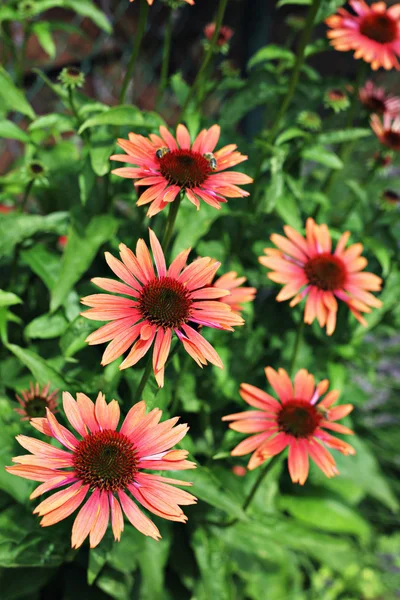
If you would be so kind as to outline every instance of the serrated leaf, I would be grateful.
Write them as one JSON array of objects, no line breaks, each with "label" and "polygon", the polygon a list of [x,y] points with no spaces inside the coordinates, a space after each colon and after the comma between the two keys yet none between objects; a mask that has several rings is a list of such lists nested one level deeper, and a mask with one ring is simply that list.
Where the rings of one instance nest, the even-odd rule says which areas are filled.
[{"label": "serrated leaf", "polygon": [[94,22],[97,26],[108,34],[112,33],[112,27],[109,21],[106,16],[102,11],[98,9],[92,1],[88,0],[84,2],[80,0],[61,0],[61,7],[68,8],[80,15],[88,18]]},{"label": "serrated leaf", "polygon": [[294,60],[295,56],[291,51],[285,48],[275,45],[271,44],[259,49],[251,58],[248,63],[248,69],[251,69],[255,66],[263,62],[271,60],[285,60],[292,64]]},{"label": "serrated leaf", "polygon": [[68,243],[66,247],[62,258],[60,274],[55,286],[52,291],[50,309],[53,313],[64,301],[69,292],[90,266],[99,249],[104,243],[112,238],[116,231],[117,227],[117,221],[113,218],[107,215],[95,216],[86,227],[82,231],[78,231],[72,226],[68,234]]},{"label": "serrated leaf", "polygon": [[323,133],[316,135],[316,141],[321,144],[333,144],[346,142],[350,141],[354,141],[360,139],[371,136],[372,132],[371,128],[352,128],[344,130],[337,130]]},{"label": "serrated leaf", "polygon": [[35,119],[35,113],[31,106],[26,99],[22,91],[17,88],[9,75],[1,65],[0,67],[0,104],[6,111],[19,112],[25,115],[31,119]]},{"label": "serrated leaf", "polygon": [[73,121],[69,116],[57,113],[50,113],[45,115],[37,117],[29,126],[29,131],[33,131],[45,129],[49,129],[56,132],[61,133],[68,131],[72,131],[74,128]]}]

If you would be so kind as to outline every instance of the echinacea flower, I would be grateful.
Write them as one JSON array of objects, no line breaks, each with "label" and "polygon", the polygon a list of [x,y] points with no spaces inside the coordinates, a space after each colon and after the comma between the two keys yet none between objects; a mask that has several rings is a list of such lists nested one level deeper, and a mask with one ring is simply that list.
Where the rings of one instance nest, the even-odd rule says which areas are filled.
[{"label": "echinacea flower", "polygon": [[162,248],[154,232],[150,230],[150,243],[156,267],[155,272],[148,247],[142,239],[138,241],[135,254],[122,243],[119,247],[122,262],[106,252],[106,260],[111,269],[123,282],[102,278],[95,278],[91,281],[106,291],[124,295],[129,297],[106,294],[96,294],[83,298],[80,302],[93,308],[81,314],[88,319],[112,321],[87,337],[86,341],[92,345],[111,341],[102,356],[102,365],[107,365],[119,357],[132,345],[131,351],[118,368],[125,369],[135,364],[147,353],[154,342],[153,359],[153,369],[158,385],[162,388],[164,380],[164,367],[169,354],[173,332],[177,336],[188,353],[200,367],[209,362],[223,369],[222,361],[212,346],[198,331],[198,325],[233,331],[233,326],[243,324],[243,319],[233,311],[229,305],[218,300],[231,292],[209,285],[221,263],[208,257],[199,258],[186,267],[186,262],[190,249],[182,251],[167,269]]},{"label": "echinacea flower", "polygon": [[397,58],[400,54],[400,4],[395,4],[389,7],[383,1],[375,3],[368,6],[364,0],[350,0],[349,4],[354,9],[355,15],[342,8],[338,9],[337,14],[328,17],[325,22],[332,29],[326,34],[331,40],[332,45],[336,50],[343,51],[355,50],[354,58],[361,59],[370,64],[372,69],[376,70],[381,67],[387,70],[400,68]]},{"label": "echinacea flower", "polygon": [[327,225],[317,225],[311,217],[306,222],[306,238],[289,226],[283,227],[287,237],[276,234],[271,235],[270,239],[279,249],[264,248],[265,256],[259,257],[259,263],[273,270],[268,275],[269,279],[277,283],[285,284],[275,300],[282,301],[292,298],[291,306],[297,305],[305,296],[306,300],[304,319],[305,323],[310,324],[317,318],[321,327],[326,326],[327,335],[331,335],[335,329],[338,306],[337,299],[346,303],[352,313],[362,325],[368,326],[361,313],[371,313],[371,307],[379,308],[383,303],[369,292],[380,291],[382,282],[381,278],[371,273],[361,272],[367,264],[367,260],[360,255],[364,247],[359,243],[345,248],[351,232],[344,232],[338,241],[335,251],[332,253],[332,242]]},{"label": "echinacea flower", "polygon": [[371,127],[382,144],[394,151],[400,151],[400,116],[394,119],[388,114],[384,114],[383,121],[375,114],[371,116]]},{"label": "echinacea flower", "polygon": [[58,391],[57,389],[50,393],[50,383],[49,383],[41,389],[38,383],[30,382],[30,388],[20,392],[20,395],[16,394],[16,398],[20,404],[20,408],[13,409],[19,414],[23,416],[21,420],[28,420],[32,418],[43,417],[46,415],[46,411],[48,410],[53,413],[57,412],[57,399]]},{"label": "echinacea flower", "polygon": [[63,86],[68,89],[74,90],[76,88],[80,88],[84,85],[85,81],[85,75],[78,68],[73,66],[69,66],[62,69],[58,77],[58,79]]},{"label": "echinacea flower", "polygon": [[363,87],[359,91],[359,98],[364,107],[370,112],[382,115],[386,113],[393,117],[395,117],[400,114],[400,97],[395,96],[386,93],[385,89],[382,87],[375,86],[372,81],[367,81]]},{"label": "echinacea flower", "polygon": [[322,122],[320,117],[317,113],[309,111],[302,111],[297,118],[297,123],[302,127],[310,131],[319,131],[322,126]]},{"label": "echinacea flower", "polygon": [[326,107],[330,107],[336,113],[338,113],[345,110],[349,107],[350,103],[349,99],[346,93],[342,90],[334,88],[326,91],[324,98],[324,103]]},{"label": "echinacea flower", "polygon": [[[217,47],[221,50],[222,48],[228,49],[228,45],[234,33],[233,29],[230,27],[223,24],[220,28],[216,42]],[[207,41],[210,42],[212,41],[215,31],[216,24],[212,22],[207,24],[204,28],[204,34]]]},{"label": "echinacea flower", "polygon": [[84,393],[78,393],[76,402],[69,393],[63,392],[63,406],[67,418],[79,437],[60,424],[49,409],[45,418],[33,418],[30,423],[43,434],[57,440],[65,449],[60,449],[51,444],[23,435],[16,436],[20,445],[32,454],[12,458],[15,466],[5,467],[8,472],[26,479],[43,482],[30,496],[32,500],[44,493],[62,488],[41,502],[33,511],[42,517],[41,526],[50,526],[68,517],[87,499],[73,523],[71,546],[77,549],[90,535],[90,548],[97,546],[105,534],[110,519],[115,540],[119,541],[124,525],[123,512],[135,528],[145,535],[157,540],[161,537],[157,527],[137,506],[138,503],[154,514],[168,520],[184,523],[187,519],[179,505],[189,505],[196,502],[196,497],[173,486],[191,486],[186,482],[142,472],[148,470],[167,471],[195,468],[195,464],[187,460],[187,450],[171,450],[186,435],[188,428],[186,424],[176,425],[178,417],[159,423],[163,412],[156,407],[147,414],[144,400],[136,404],[128,412],[119,431],[120,407],[114,399],[107,405],[104,395],[100,392],[94,404]]},{"label": "echinacea flower", "polygon": [[253,287],[241,287],[246,280],[246,277],[237,277],[237,272],[232,271],[223,275],[213,282],[213,286],[230,292],[229,295],[222,297],[221,301],[229,305],[233,311],[239,314],[243,309],[242,304],[253,301],[257,290]]},{"label": "echinacea flower", "polygon": [[253,470],[271,457],[280,453],[287,447],[289,448],[288,465],[292,482],[303,485],[308,477],[310,457],[328,478],[332,477],[338,473],[335,461],[326,447],[337,450],[345,455],[355,454],[355,450],[347,443],[330,434],[328,430],[343,434],[354,434],[351,430],[336,422],[350,413],[354,409],[350,403],[332,408],[339,396],[339,392],[335,390],[328,392],[323,400],[319,399],[328,391],[329,383],[326,379],[315,385],[314,376],[303,369],[297,372],[293,385],[286,371],[280,368],[278,372],[268,366],[265,370],[267,379],[280,401],[255,386],[244,383],[240,386],[240,394],[242,399],[257,410],[238,413],[223,417],[223,421],[231,421],[230,428],[238,432],[255,434],[240,442],[231,453],[233,457],[253,453],[248,464],[248,469]]},{"label": "echinacea flower", "polygon": [[147,215],[151,217],[163,210],[169,203],[173,202],[181,191],[185,193],[188,199],[199,209],[201,200],[217,209],[231,197],[245,197],[250,194],[238,187],[238,185],[251,183],[253,179],[242,173],[225,170],[248,159],[236,150],[237,146],[233,144],[225,146],[218,151],[214,152],[220,136],[220,127],[216,125],[201,131],[192,144],[188,130],[183,124],[177,126],[176,140],[166,127],[160,126],[160,136],[152,134],[147,138],[133,133],[129,133],[129,140],[119,139],[117,144],[126,151],[127,155],[112,155],[111,159],[137,166],[119,168],[112,171],[115,175],[136,180],[135,186],[147,186],[146,190],[140,197],[137,203],[138,206],[151,203]]}]

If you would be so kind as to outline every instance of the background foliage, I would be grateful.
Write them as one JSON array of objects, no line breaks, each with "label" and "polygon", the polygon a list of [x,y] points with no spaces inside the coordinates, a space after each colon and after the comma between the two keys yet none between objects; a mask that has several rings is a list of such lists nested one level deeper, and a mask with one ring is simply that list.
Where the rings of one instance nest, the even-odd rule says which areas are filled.
[{"label": "background foliage", "polygon": [[[115,150],[116,136],[127,137],[129,130],[147,135],[165,123],[173,125],[187,96],[193,74],[173,50],[171,74],[160,112],[139,98],[135,85],[128,94],[135,102],[117,106],[100,100],[92,90],[76,91],[74,111],[67,92],[56,79],[58,71],[24,70],[23,42],[15,43],[14,62],[4,47],[23,32],[24,40],[34,36],[52,62],[58,57],[57,30],[77,33],[68,19],[53,19],[52,7],[83,18],[112,40],[111,20],[90,0],[38,0],[25,10],[13,0],[0,8],[4,56],[10,69],[0,68],[0,136],[12,141],[17,152],[1,177],[1,202],[13,210],[0,216],[0,437],[0,586],[3,600],[51,598],[181,599],[256,600],[308,599],[391,599],[399,588],[398,425],[400,286],[398,251],[400,232],[398,210],[387,210],[381,199],[385,188],[399,189],[400,177],[398,158],[388,167],[371,168],[379,143],[369,128],[368,116],[359,105],[351,127],[345,113],[336,114],[323,106],[326,89],[351,83],[338,72],[324,70],[324,60],[331,60],[321,21],[344,3],[340,0],[324,0],[318,13],[316,33],[309,44],[293,102],[273,147],[264,128],[273,125],[295,61],[292,30],[286,44],[262,44],[240,71],[218,54],[185,116],[191,135],[217,121],[222,127],[221,145],[235,142],[250,159],[241,169],[258,179],[249,199],[233,199],[219,212],[203,203],[199,212],[183,201],[177,220],[171,256],[191,245],[194,255],[211,255],[222,262],[221,273],[234,269],[258,289],[257,299],[244,310],[246,325],[232,334],[211,330],[206,333],[226,364],[223,372],[210,366],[201,371],[180,351],[169,365],[164,389],[158,390],[151,379],[143,394],[149,407],[160,406],[165,418],[177,414],[192,427],[182,444],[202,468],[178,476],[193,482],[199,505],[187,508],[188,525],[156,521],[164,538],[158,543],[127,527],[119,544],[114,544],[109,533],[97,549],[70,549],[71,518],[48,529],[41,529],[28,499],[34,485],[7,474],[3,469],[18,452],[15,434],[33,434],[28,424],[19,421],[14,396],[32,380],[74,393],[81,390],[93,398],[101,389],[109,399],[116,398],[126,413],[142,375],[143,363],[120,373],[118,360],[103,369],[100,365],[102,347],[88,347],[83,340],[100,324],[81,318],[79,298],[95,292],[89,278],[109,275],[102,252],[116,253],[120,241],[133,248],[138,237],[147,237],[148,221],[130,182],[111,175],[109,157]],[[370,270],[384,277],[383,307],[369,316],[367,331],[343,309],[334,336],[329,339],[317,324],[307,327],[296,363],[342,391],[342,401],[354,403],[355,457],[336,456],[341,476],[329,481],[314,467],[304,488],[291,484],[285,461],[278,462],[264,481],[246,514],[241,506],[258,473],[235,476],[232,466],[245,463],[228,455],[240,437],[220,422],[223,415],[245,409],[237,391],[242,381],[265,388],[264,366],[288,367],[302,310],[274,302],[277,289],[257,261],[272,232],[280,232],[286,222],[299,230],[315,210],[337,238],[344,228],[364,244]],[[23,86],[31,75],[52,97],[53,111],[45,112],[28,100]],[[279,0],[274,17],[280,23],[292,10],[303,18],[309,1]],[[323,129],[313,133],[297,120],[302,111],[314,111],[322,117]],[[237,524],[226,529],[204,525],[205,518],[219,522],[238,517]],[[175,23],[177,36],[193,8],[185,5]],[[164,212],[150,222],[158,235],[164,230]],[[33,181],[29,167],[34,162],[44,166],[43,175]],[[169,9],[165,6],[155,12],[161,30]],[[137,2],[125,15],[136,22]],[[337,175],[328,190],[325,182],[333,169]],[[61,248],[58,236],[68,235],[68,244]],[[342,144],[352,145],[345,158],[341,152]]]}]

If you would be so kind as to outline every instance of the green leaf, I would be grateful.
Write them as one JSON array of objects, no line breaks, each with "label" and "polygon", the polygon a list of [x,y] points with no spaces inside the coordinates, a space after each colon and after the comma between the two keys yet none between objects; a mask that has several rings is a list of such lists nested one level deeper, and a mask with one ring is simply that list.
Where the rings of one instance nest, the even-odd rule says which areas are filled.
[{"label": "green leaf", "polygon": [[32,515],[30,511],[17,504],[4,510],[0,514],[0,566],[8,568],[21,567],[51,567],[61,565],[67,558],[68,554],[72,554],[70,547],[70,538],[64,525],[64,532],[60,536],[60,528],[62,531],[62,525],[58,524],[58,535],[54,535],[54,531],[49,531],[52,528],[40,529],[37,516]]},{"label": "green leaf", "polygon": [[50,113],[45,115],[37,117],[29,126],[29,131],[35,131],[39,130],[48,129],[55,132],[62,133],[68,131],[72,131],[74,128],[73,121],[69,116],[57,113]]},{"label": "green leaf", "polygon": [[105,127],[97,127],[91,132],[90,157],[92,169],[97,175],[102,177],[108,173],[111,167],[110,156],[112,155],[115,144],[115,139],[110,134]]},{"label": "green leaf", "polygon": [[72,321],[60,340],[60,347],[63,354],[66,358],[70,358],[80,350],[87,346],[85,340],[90,333],[95,329],[95,322],[80,316],[78,316]]},{"label": "green leaf", "polygon": [[185,197],[179,209],[176,224],[176,229],[178,233],[173,246],[172,255],[175,256],[181,251],[190,247],[194,247],[198,241],[206,235],[214,221],[219,218],[221,211],[217,211],[205,203],[201,201],[201,205],[200,210],[196,212],[196,209]]},{"label": "green leaf", "polygon": [[368,137],[372,134],[372,130],[369,128],[352,128],[344,130],[337,130],[319,134],[316,137],[316,141],[321,144],[333,144],[346,142],[353,141],[367,137]]},{"label": "green leaf", "polygon": [[83,231],[78,231],[72,226],[68,234],[68,243],[63,254],[59,278],[52,292],[50,306],[51,312],[54,312],[64,301],[69,292],[90,266],[98,251],[101,246],[112,238],[116,232],[117,228],[117,221],[113,218],[107,215],[101,215],[93,218]]},{"label": "green leaf", "polygon": [[110,23],[105,14],[96,7],[92,1],[88,0],[84,2],[81,0],[61,0],[61,7],[68,8],[80,15],[88,18],[92,20],[97,26],[108,34],[112,33],[112,27]]},{"label": "green leaf", "polygon": [[248,69],[251,69],[255,66],[261,63],[266,61],[279,59],[280,60],[287,60],[291,65],[294,60],[294,54],[289,50],[276,45],[271,44],[259,49],[251,58],[248,63]]},{"label": "green leaf", "polygon": [[41,21],[33,24],[32,27],[32,31],[38,39],[40,45],[50,58],[54,58],[56,55],[56,46],[52,36],[51,31],[50,23],[46,21]]},{"label": "green leaf", "polygon": [[60,373],[48,365],[47,361],[31,350],[25,349],[13,344],[8,344],[7,347],[31,372],[35,380],[42,386],[50,382],[54,388],[68,389],[68,386]]},{"label": "green leaf", "polygon": [[154,544],[154,540],[147,537],[141,536],[141,542],[138,554],[138,560],[142,577],[140,598],[143,600],[165,600],[165,569],[169,554],[170,546],[170,542],[163,532],[162,539]]},{"label": "green leaf", "polygon": [[17,304],[22,303],[22,300],[15,294],[14,293],[5,291],[0,289],[0,307],[11,306]]},{"label": "green leaf", "polygon": [[300,129],[295,127],[291,127],[283,132],[277,137],[276,141],[276,145],[278,146],[286,142],[296,138],[303,137],[308,137],[308,134],[304,131]]},{"label": "green leaf", "polygon": [[27,250],[21,251],[21,258],[23,262],[29,266],[32,270],[43,282],[50,291],[52,290],[56,283],[58,278],[61,266],[61,260],[59,256],[54,253],[49,251],[44,244],[36,244]]},{"label": "green leaf", "polygon": [[[369,524],[357,513],[355,509],[349,507],[335,499],[326,497],[306,497],[297,495],[295,496],[281,496],[279,499],[279,507],[288,512],[297,519],[318,529],[335,533],[346,533],[358,536],[362,542],[366,543],[370,539],[371,530]],[[327,518],[322,517],[326,514]]]},{"label": "green leaf", "polygon": [[68,322],[62,314],[44,314],[31,321],[26,327],[24,331],[25,335],[29,338],[49,339],[57,337],[64,333],[68,326]]},{"label": "green leaf", "polygon": [[338,170],[343,168],[343,163],[341,159],[333,152],[328,150],[322,146],[311,146],[313,147],[306,148],[302,151],[301,155],[303,159],[319,163],[323,165],[332,169]]},{"label": "green leaf", "polygon": [[88,128],[103,125],[112,125],[119,126],[128,125],[133,128],[142,126],[144,123],[144,118],[141,112],[137,107],[129,105],[123,105],[119,106],[113,107],[86,120],[81,126],[78,132],[80,134]]},{"label": "green leaf", "polygon": [[29,143],[30,139],[28,134],[14,123],[12,121],[4,119],[5,120],[0,120],[0,138],[13,139],[26,143]]},{"label": "green leaf", "polygon": [[38,233],[56,233],[60,235],[65,233],[65,228],[69,215],[67,212],[57,212],[44,216],[23,214],[11,213],[0,218],[0,257],[5,256],[9,256],[13,251],[15,245],[20,243],[26,239],[31,238]]},{"label": "green leaf", "polygon": [[231,580],[229,571],[225,544],[216,536],[211,536],[203,529],[201,528],[196,530],[192,538],[191,543],[201,574],[202,590],[200,598],[209,599],[214,598],[220,600],[232,600],[233,597],[231,591],[233,583]]},{"label": "green leaf", "polygon": [[91,548],[89,552],[89,563],[88,567],[87,576],[88,584],[92,586],[102,569],[106,563],[109,555],[113,547],[114,543],[110,530],[108,529],[102,541],[99,545],[94,548]]},{"label": "green leaf", "polygon": [[301,215],[299,203],[297,199],[292,195],[288,193],[283,193],[278,199],[275,208],[276,211],[285,223],[291,226],[297,230],[301,230],[303,225],[303,221]]},{"label": "green leaf", "polygon": [[172,89],[177,99],[179,106],[183,106],[190,89],[188,85],[184,80],[181,73],[177,72],[170,79]]},{"label": "green leaf", "polygon": [[80,199],[83,206],[85,206],[90,197],[94,187],[95,183],[96,177],[91,165],[90,158],[86,157],[84,161],[80,172],[78,176],[78,180],[80,192]]},{"label": "green leaf", "polygon": [[183,480],[193,482],[193,493],[200,499],[217,508],[222,510],[231,516],[241,519],[247,520],[247,516],[244,512],[242,508],[240,499],[235,496],[230,490],[225,488],[217,477],[211,470],[206,467],[199,469],[187,471],[183,471],[178,475]]},{"label": "green leaf", "polygon": [[22,91],[15,86],[10,76],[1,65],[0,67],[0,106],[7,111],[18,112],[23,114],[31,119],[35,119],[35,114],[32,108],[26,99]]},{"label": "green leaf", "polygon": [[364,237],[363,240],[365,247],[369,249],[379,262],[382,268],[382,275],[384,278],[388,276],[390,270],[392,251],[382,242],[375,238],[368,237]]}]

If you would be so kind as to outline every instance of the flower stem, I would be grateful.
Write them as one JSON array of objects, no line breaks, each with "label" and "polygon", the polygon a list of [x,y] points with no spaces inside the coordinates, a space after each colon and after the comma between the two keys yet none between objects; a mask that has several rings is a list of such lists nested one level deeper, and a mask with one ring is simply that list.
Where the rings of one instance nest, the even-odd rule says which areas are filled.
[{"label": "flower stem", "polygon": [[146,27],[148,11],[148,7],[147,0],[140,0],[138,29],[134,41],[132,52],[125,75],[121,89],[119,99],[119,104],[123,104],[125,100],[127,89],[135,67]]},{"label": "flower stem", "polygon": [[286,95],[280,107],[278,114],[275,118],[273,126],[269,132],[268,141],[269,143],[273,142],[275,137],[279,131],[281,123],[293,99],[294,95],[299,79],[301,69],[304,63],[305,53],[306,48],[311,36],[312,31],[316,15],[321,4],[321,0],[313,0],[312,4],[308,12],[304,28],[299,41],[296,53],[296,59],[290,79]]},{"label": "flower stem", "polygon": [[290,363],[289,371],[291,376],[295,375],[294,374],[294,370],[296,365],[296,361],[298,353],[301,343],[304,326],[304,319],[300,318],[300,320],[297,329],[296,336],[294,344],[293,351]]},{"label": "flower stem", "polygon": [[34,182],[34,179],[31,179],[26,186],[21,204],[19,208],[19,212],[23,213],[25,210],[29,197],[30,192]]},{"label": "flower stem", "polygon": [[[272,457],[266,465],[260,472],[258,477],[254,483],[242,506],[242,510],[246,512],[258,490],[265,477],[271,470],[275,464],[281,460],[281,456],[279,454]],[[211,525],[222,528],[226,528],[231,526],[235,524],[239,521],[239,518],[234,518],[229,521],[225,522],[217,522],[206,520],[205,523]]]},{"label": "flower stem", "polygon": [[[359,103],[359,89],[365,78],[367,70],[367,63],[361,61],[358,67],[352,100],[348,111],[345,126],[346,130],[352,127]],[[353,148],[355,142],[351,141],[346,143],[341,144],[338,149],[338,155],[342,161],[345,163]],[[327,196],[328,196],[336,180],[338,173],[338,169],[332,169],[326,181],[322,191]],[[320,204],[313,215],[316,220],[318,216],[322,206]]]},{"label": "flower stem", "polygon": [[180,114],[179,121],[183,118],[191,100],[193,97],[211,60],[216,47],[218,38],[228,1],[229,0],[220,0],[215,21],[215,30],[206,53],[205,54],[202,63],[194,81],[188,93]]},{"label": "flower stem", "polygon": [[152,371],[152,354],[150,353],[148,357],[144,372],[143,373],[141,380],[137,389],[134,397],[133,404],[135,404],[141,400],[141,397],[149,378]]},{"label": "flower stem", "polygon": [[176,219],[180,205],[182,197],[182,191],[179,195],[170,205],[168,217],[164,234],[162,241],[162,246],[165,253],[170,243]]},{"label": "flower stem", "polygon": [[162,100],[165,89],[167,85],[168,74],[170,58],[171,44],[172,39],[173,19],[174,12],[173,9],[170,9],[167,22],[164,38],[160,83],[157,96],[155,107],[156,110],[159,110],[159,106]]}]

